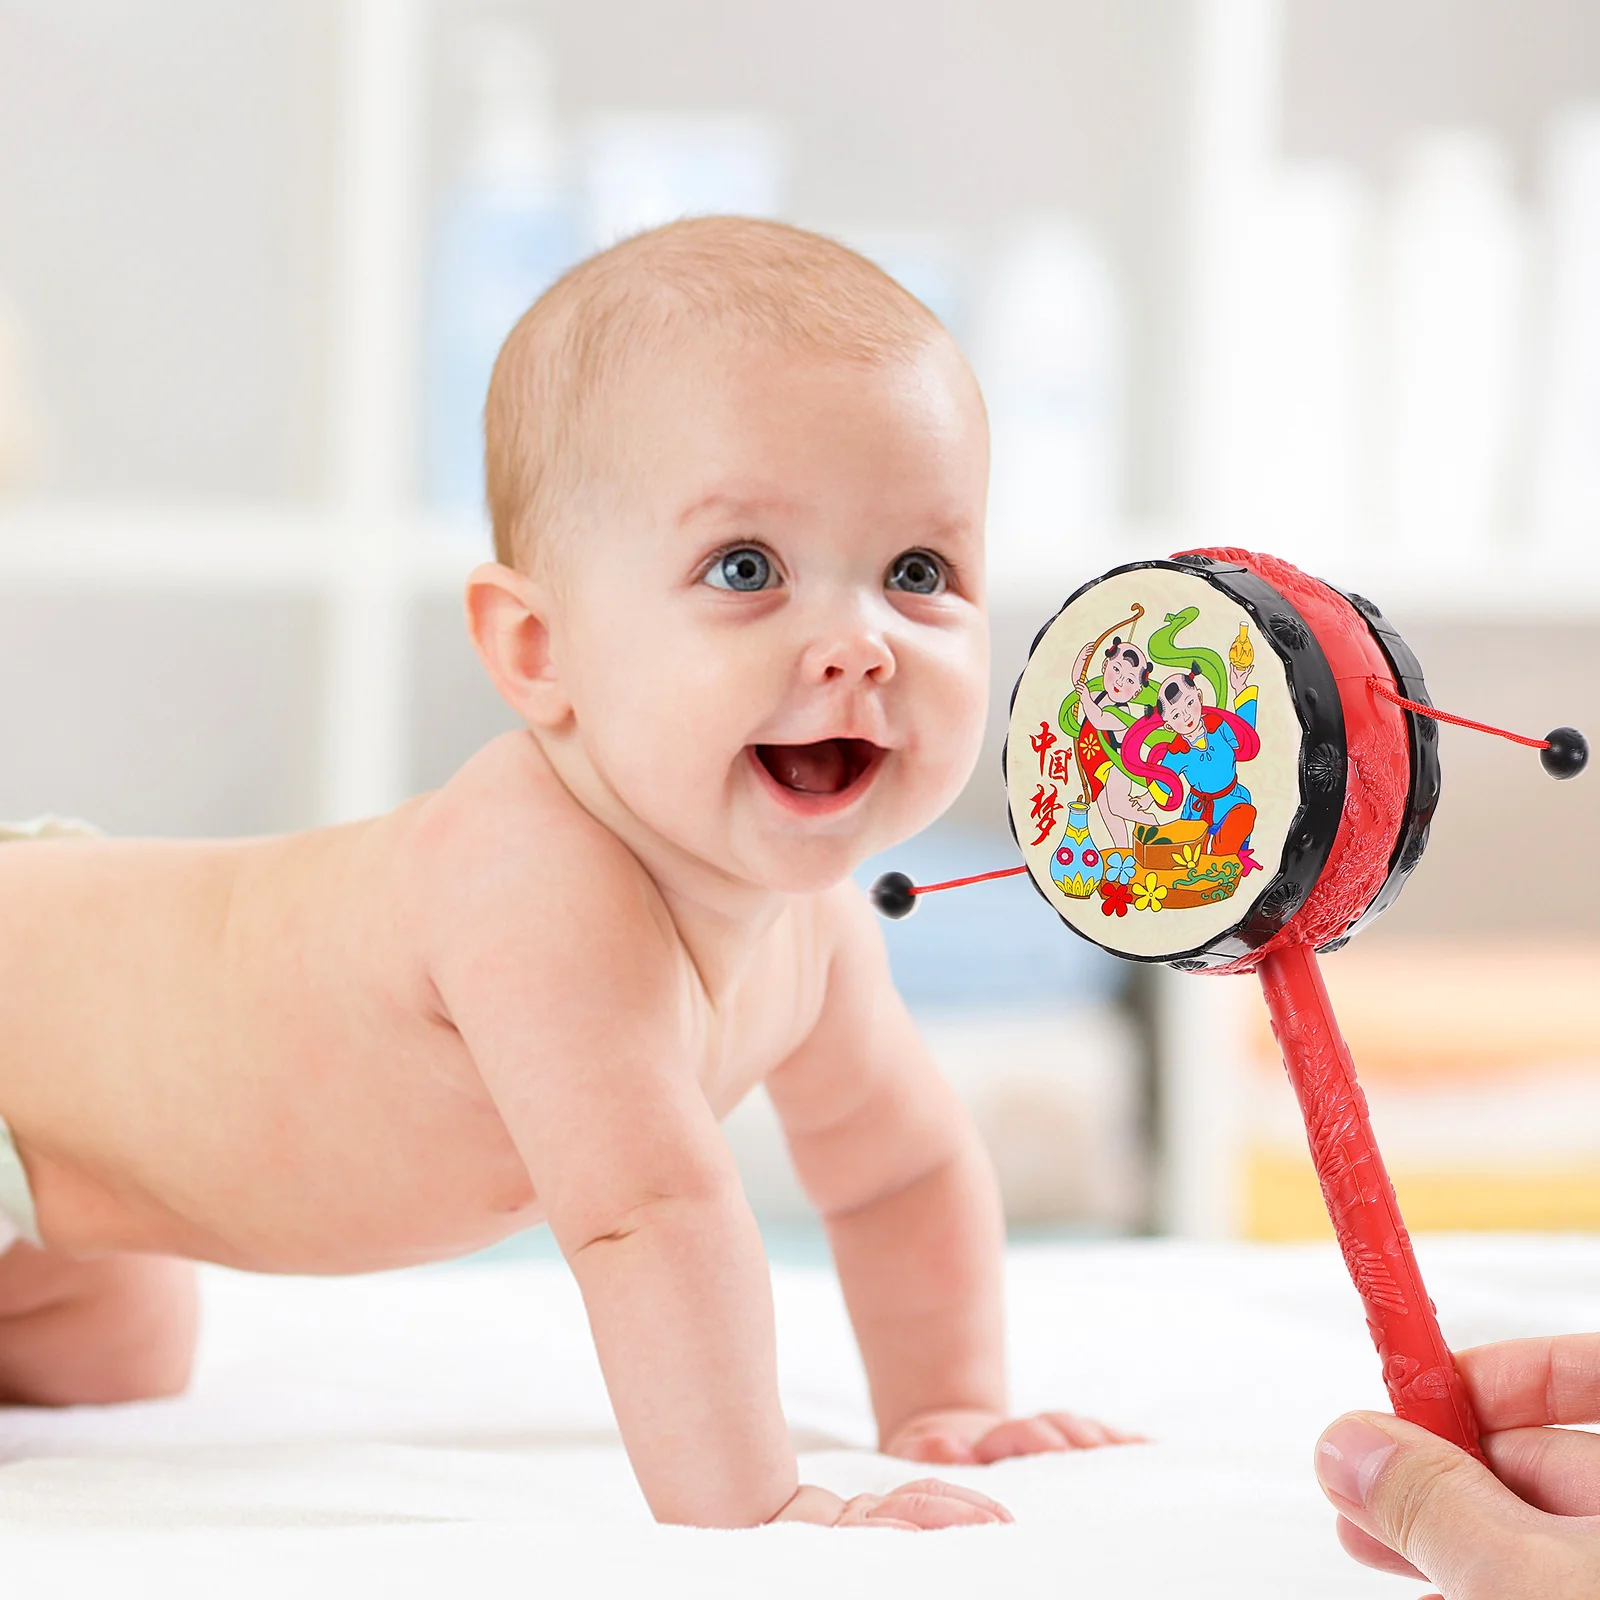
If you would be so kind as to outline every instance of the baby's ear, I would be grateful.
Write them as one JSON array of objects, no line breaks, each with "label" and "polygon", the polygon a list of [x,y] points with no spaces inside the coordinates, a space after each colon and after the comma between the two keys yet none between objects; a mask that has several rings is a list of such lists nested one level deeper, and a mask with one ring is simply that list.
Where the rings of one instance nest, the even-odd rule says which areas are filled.
[{"label": "baby's ear", "polygon": [[569,715],[571,708],[553,658],[547,616],[550,597],[532,578],[500,563],[481,564],[468,576],[465,599],[468,628],[478,654],[502,698],[526,723],[556,727]]}]

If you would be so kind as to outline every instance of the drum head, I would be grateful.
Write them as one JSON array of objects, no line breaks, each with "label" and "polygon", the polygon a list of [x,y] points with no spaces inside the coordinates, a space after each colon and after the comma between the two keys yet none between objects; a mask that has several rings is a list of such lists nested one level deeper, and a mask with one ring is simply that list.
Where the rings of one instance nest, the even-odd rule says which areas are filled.
[{"label": "drum head", "polygon": [[1080,589],[1038,636],[1014,693],[1004,760],[1011,825],[1035,885],[1073,931],[1122,957],[1200,967],[1226,964],[1258,948],[1285,926],[1316,884],[1337,832],[1346,780],[1345,729],[1338,688],[1321,648],[1299,612],[1267,582],[1245,568],[1201,560],[1145,562],[1117,569]]}]

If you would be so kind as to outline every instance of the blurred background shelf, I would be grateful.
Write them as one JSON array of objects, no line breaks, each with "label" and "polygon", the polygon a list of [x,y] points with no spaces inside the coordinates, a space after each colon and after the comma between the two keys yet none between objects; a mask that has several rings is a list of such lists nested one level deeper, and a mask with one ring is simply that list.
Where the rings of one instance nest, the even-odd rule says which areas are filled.
[{"label": "blurred background shelf", "polygon": [[[77,811],[120,833],[240,834],[364,816],[438,783],[508,722],[461,627],[461,580],[490,551],[469,462],[485,349],[563,259],[678,211],[725,207],[775,213],[863,248],[945,316],[982,377],[994,427],[993,695],[988,751],[945,825],[895,855],[925,875],[1010,860],[996,758],[1006,698],[1038,625],[1080,581],[1113,564],[1213,543],[1268,547],[1376,600],[1417,649],[1438,703],[1529,732],[1584,719],[1600,651],[1600,16],[1589,0],[954,0],[932,13],[908,0],[712,0],[689,9],[633,0],[73,0],[0,0],[0,815]],[[1267,1233],[1302,1213],[1257,1037],[1252,989],[1098,963],[1021,884],[1001,884],[888,931],[898,978],[992,1140],[1014,1216],[1082,1228]],[[1424,1009],[1462,1005],[1435,965],[1454,948],[1481,993],[1503,948],[1590,950],[1600,923],[1579,866],[1600,814],[1588,786],[1551,786],[1531,763],[1445,730],[1445,795],[1428,855],[1399,906],[1364,939],[1376,964],[1417,964]],[[756,1100],[733,1129],[770,1220],[794,1213],[775,1131]]]},{"label": "blurred background shelf", "polygon": [[389,584],[405,592],[460,596],[468,572],[493,554],[481,528],[422,514],[373,526],[334,513],[278,512],[252,507],[154,506],[137,509],[56,503],[33,507],[0,508],[0,580],[10,584],[70,584],[113,588],[151,585],[204,592],[228,588],[330,591],[365,582]]}]

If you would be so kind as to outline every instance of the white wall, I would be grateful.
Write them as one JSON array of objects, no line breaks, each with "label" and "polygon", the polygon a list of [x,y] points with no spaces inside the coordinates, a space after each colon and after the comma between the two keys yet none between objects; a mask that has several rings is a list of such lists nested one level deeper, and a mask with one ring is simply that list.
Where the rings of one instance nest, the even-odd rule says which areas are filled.
[{"label": "white wall", "polygon": [[332,179],[331,18],[335,8],[314,0],[0,0],[0,284],[19,309],[47,442],[39,486],[81,495],[290,497],[314,491],[323,453],[322,349],[326,342],[327,208]]}]

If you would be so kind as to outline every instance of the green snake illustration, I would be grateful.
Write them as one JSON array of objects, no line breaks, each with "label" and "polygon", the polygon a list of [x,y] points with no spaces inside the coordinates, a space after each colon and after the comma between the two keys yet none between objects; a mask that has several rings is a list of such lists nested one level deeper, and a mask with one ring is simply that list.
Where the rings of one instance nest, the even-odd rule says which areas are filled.
[{"label": "green snake illustration", "polygon": [[1198,646],[1178,645],[1176,635],[1193,624],[1199,617],[1199,608],[1191,606],[1167,615],[1163,626],[1152,633],[1147,652],[1152,661],[1171,668],[1186,670],[1196,663],[1212,686],[1215,704],[1226,708],[1228,704],[1228,679],[1226,666],[1220,653]]},{"label": "green snake illustration", "polygon": [[[1152,634],[1147,649],[1151,662],[1184,671],[1196,664],[1212,686],[1216,704],[1227,705],[1227,671],[1221,655],[1204,647],[1179,645],[1176,636],[1199,619],[1199,607],[1190,606],[1166,616],[1163,625]],[[1125,726],[1130,726],[1156,704],[1156,692],[1153,686],[1144,689],[1124,706],[1115,704],[1110,708]],[[1062,701],[1058,715],[1059,726],[1075,741],[1082,724],[1078,690],[1074,688]],[[1171,740],[1172,731],[1162,728],[1148,739],[1152,745]],[[1085,688],[1091,694],[1103,689],[1103,676],[1087,680]],[[1127,774],[1121,758],[1120,748],[1108,752],[1118,767]]]}]

